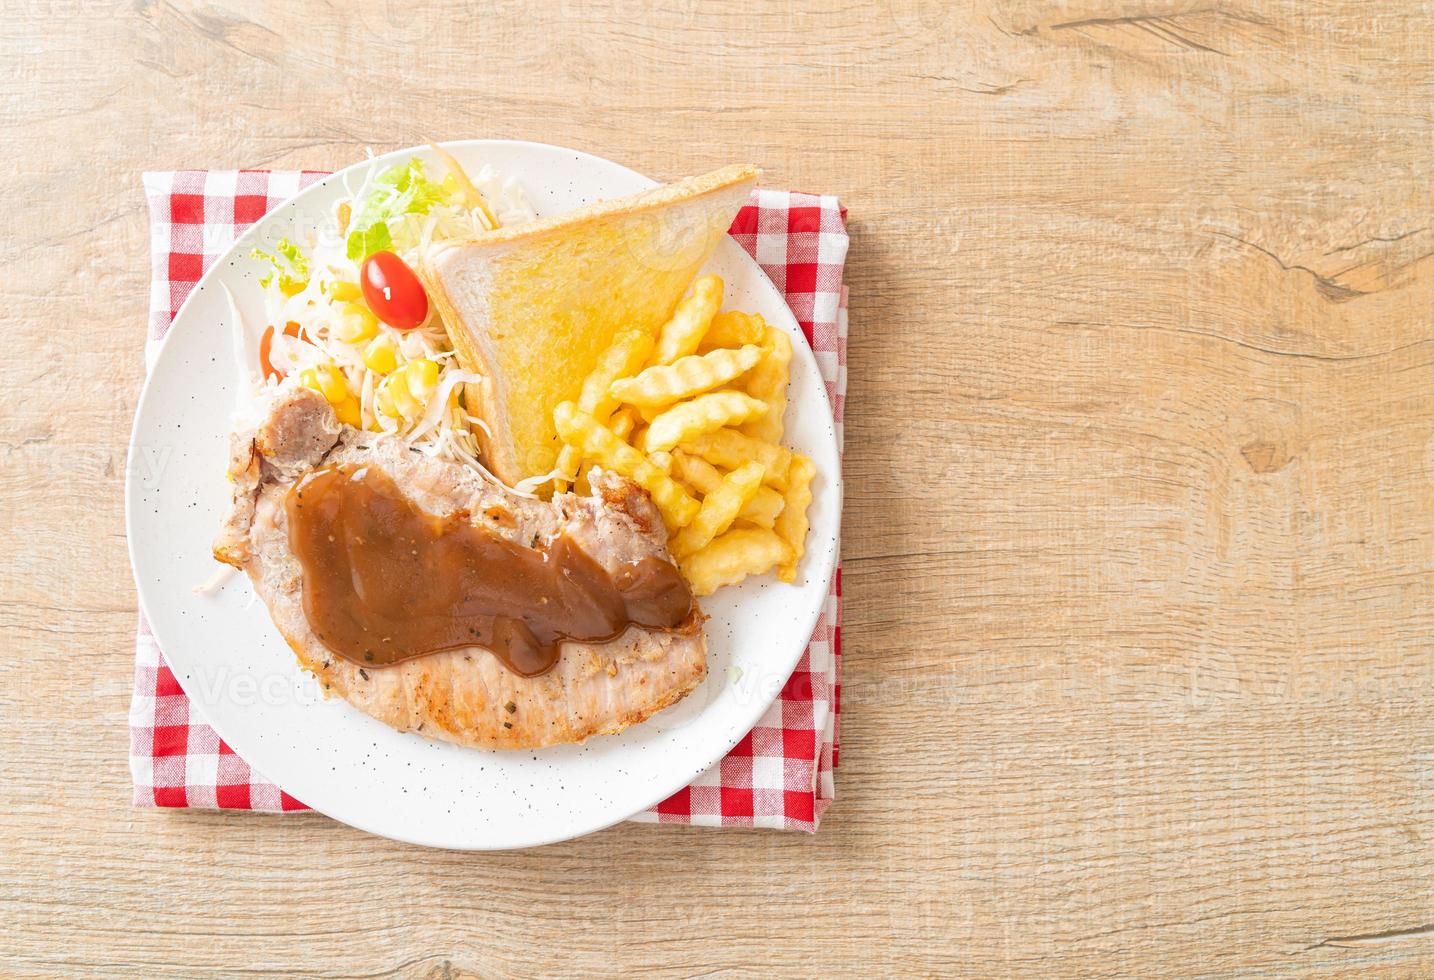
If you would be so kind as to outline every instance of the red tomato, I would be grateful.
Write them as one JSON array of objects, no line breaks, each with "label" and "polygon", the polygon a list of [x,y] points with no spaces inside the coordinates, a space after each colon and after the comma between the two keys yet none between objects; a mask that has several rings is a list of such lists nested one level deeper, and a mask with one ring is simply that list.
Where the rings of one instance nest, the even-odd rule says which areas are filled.
[{"label": "red tomato", "polygon": [[[261,371],[265,380],[271,377],[282,378],[286,372],[272,365],[270,357],[274,332],[274,326],[269,326],[265,330],[261,338],[259,349],[259,358]],[[286,325],[284,332],[287,336],[299,338],[301,333],[299,323],[290,320]]]},{"label": "red tomato", "polygon": [[397,329],[408,330],[420,326],[428,317],[429,307],[428,298],[422,284],[414,272],[394,252],[378,251],[369,256],[363,263],[360,274],[360,283],[366,303],[377,317]]}]

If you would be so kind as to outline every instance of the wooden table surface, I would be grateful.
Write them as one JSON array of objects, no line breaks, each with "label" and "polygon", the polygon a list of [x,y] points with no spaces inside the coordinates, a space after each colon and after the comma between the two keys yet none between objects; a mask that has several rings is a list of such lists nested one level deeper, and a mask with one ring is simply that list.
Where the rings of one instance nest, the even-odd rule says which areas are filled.
[{"label": "wooden table surface", "polygon": [[[9,974],[480,976],[537,973],[1054,974],[1434,974],[1434,198],[1434,13],[1427,2],[988,0],[888,5],[497,2],[481,13],[411,0],[377,4],[5,2],[0,31],[0,198],[10,218],[0,242],[0,524],[7,536],[0,583],[0,971]],[[428,138],[520,137],[586,148],[664,178],[751,158],[772,185],[840,194],[851,215],[845,669],[838,798],[817,835],[625,825],[566,844],[509,854],[439,853],[372,838],[323,818],[131,810],[126,751],[135,603],[121,518],[124,447],[139,389],[149,270],[141,170],[186,167],[333,167]]]}]

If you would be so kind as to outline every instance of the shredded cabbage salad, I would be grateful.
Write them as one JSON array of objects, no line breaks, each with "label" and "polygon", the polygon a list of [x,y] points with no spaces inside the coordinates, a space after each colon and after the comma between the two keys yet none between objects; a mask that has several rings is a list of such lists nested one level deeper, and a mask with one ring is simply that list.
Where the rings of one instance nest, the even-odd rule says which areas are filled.
[{"label": "shredded cabbage salad", "polygon": [[414,329],[400,330],[384,322],[367,307],[359,282],[363,261],[380,250],[395,253],[413,270],[420,268],[422,252],[429,244],[533,220],[536,216],[515,178],[500,175],[487,165],[470,178],[450,156],[434,147],[448,172],[436,176],[419,156],[385,169],[371,166],[361,184],[336,203],[325,229],[311,229],[303,241],[282,240],[272,249],[255,249],[252,256],[272,267],[263,278],[267,329],[260,347],[260,368],[265,386],[295,382],[321,392],[334,407],[341,421],[368,430],[394,434],[428,455],[467,465],[492,479],[479,460],[479,447],[470,426],[484,427],[482,421],[465,413],[461,386],[484,380],[459,366],[441,318],[430,301],[428,318]]}]

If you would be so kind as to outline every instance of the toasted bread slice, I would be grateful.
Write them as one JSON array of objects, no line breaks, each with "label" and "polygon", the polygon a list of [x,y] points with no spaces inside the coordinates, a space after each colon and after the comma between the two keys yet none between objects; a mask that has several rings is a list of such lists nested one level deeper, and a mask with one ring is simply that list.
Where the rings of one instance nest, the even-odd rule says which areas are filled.
[{"label": "toasted bread slice", "polygon": [[753,166],[734,165],[713,172],[521,226],[502,228],[467,241],[449,241],[433,246],[424,258],[423,274],[462,365],[487,377],[485,383],[468,385],[465,395],[468,411],[486,422],[492,434],[478,432],[486,466],[508,485],[551,471],[560,449],[552,411],[561,401],[578,398],[582,383],[618,331],[638,329],[656,332],[668,319],[701,266],[707,261],[755,185],[758,172]]}]

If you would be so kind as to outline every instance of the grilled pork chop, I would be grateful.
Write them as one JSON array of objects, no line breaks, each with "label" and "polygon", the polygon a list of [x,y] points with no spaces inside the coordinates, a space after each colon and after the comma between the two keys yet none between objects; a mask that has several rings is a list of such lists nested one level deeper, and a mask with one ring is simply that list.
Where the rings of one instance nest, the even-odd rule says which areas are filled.
[{"label": "grilled pork chop", "polygon": [[426,457],[396,438],[340,426],[326,400],[309,389],[285,386],[266,396],[262,420],[254,430],[233,435],[229,473],[234,484],[232,505],[214,548],[216,558],[245,571],[301,663],[331,692],[394,728],[464,745],[495,748],[529,748],[581,741],[592,735],[615,733],[684,698],[707,674],[700,612],[678,631],[652,631],[633,625],[615,639],[600,643],[563,642],[556,665],[538,676],[520,676],[480,647],[429,654],[388,666],[366,669],[333,653],[318,640],[303,610],[301,564],[290,545],[285,499],[290,486],[319,465],[366,465],[380,468],[423,510],[442,518],[460,510],[505,538],[529,547],[565,534],[611,575],[649,556],[667,557],[664,525],[646,493],[617,475],[594,470],[592,497],[559,494],[550,502],[521,497],[459,465]]}]

